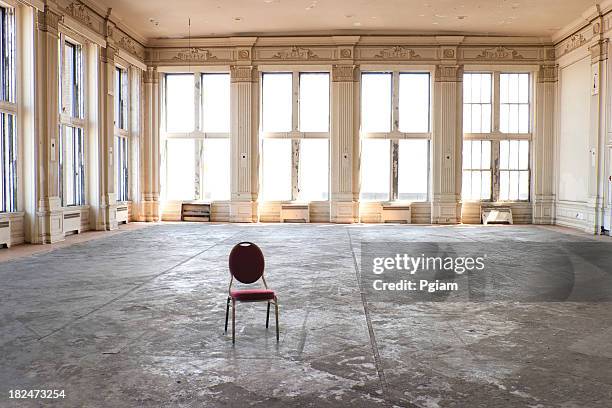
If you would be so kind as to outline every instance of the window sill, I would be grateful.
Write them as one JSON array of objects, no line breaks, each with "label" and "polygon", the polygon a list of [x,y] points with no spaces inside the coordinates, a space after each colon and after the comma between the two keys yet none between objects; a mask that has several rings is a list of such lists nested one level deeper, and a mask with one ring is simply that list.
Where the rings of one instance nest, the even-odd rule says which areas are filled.
[{"label": "window sill", "polygon": [[90,206],[85,204],[85,205],[66,206],[62,207],[65,212],[68,211],[78,211],[87,210],[91,207]]}]

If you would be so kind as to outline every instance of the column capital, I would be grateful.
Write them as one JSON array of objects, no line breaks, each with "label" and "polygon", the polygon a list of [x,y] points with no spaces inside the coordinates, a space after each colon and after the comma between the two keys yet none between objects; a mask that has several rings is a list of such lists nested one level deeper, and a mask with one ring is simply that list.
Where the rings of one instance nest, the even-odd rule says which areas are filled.
[{"label": "column capital", "polygon": [[332,70],[332,82],[356,82],[358,79],[359,71],[359,67],[355,65],[333,65]]},{"label": "column capital", "polygon": [[154,84],[159,82],[159,78],[158,71],[157,67],[153,66],[148,66],[146,71],[144,73],[143,77],[144,83],[152,83]]},{"label": "column capital", "polygon": [[240,65],[230,66],[230,72],[231,82],[256,82],[257,69],[253,66],[247,65],[244,66]]},{"label": "column capital", "polygon": [[463,65],[449,65],[441,64],[436,66],[435,73],[435,82],[462,82],[463,78],[463,74],[464,70]]},{"label": "column capital", "polygon": [[558,65],[552,64],[546,64],[544,65],[540,65],[538,70],[537,81],[539,83],[551,83],[557,82],[558,78]]},{"label": "column capital", "polygon": [[63,20],[63,16],[50,9],[48,6],[45,6],[43,11],[38,11],[37,26],[40,31],[46,32],[57,35],[58,31],[59,23]]},{"label": "column capital", "polygon": [[607,60],[608,56],[608,41],[607,37],[602,39],[598,39],[593,42],[589,45],[589,49],[591,56],[591,63],[594,64]]}]

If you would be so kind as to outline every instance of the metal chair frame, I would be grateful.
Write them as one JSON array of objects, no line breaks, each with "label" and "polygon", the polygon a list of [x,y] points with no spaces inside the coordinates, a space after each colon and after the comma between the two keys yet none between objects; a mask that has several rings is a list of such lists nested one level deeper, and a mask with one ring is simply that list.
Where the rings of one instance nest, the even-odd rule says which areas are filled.
[{"label": "metal chair frame", "polygon": [[[232,314],[232,343],[235,344],[235,321],[236,299],[232,298],[231,294],[231,290],[233,283],[234,277],[230,272],[231,278],[229,283],[227,303],[226,307],[225,326],[225,334],[227,334],[228,326],[228,320],[229,314],[230,302],[231,300]],[[279,340],[279,319],[278,298],[275,294],[274,300],[258,300],[242,301],[245,302],[267,302],[266,329],[269,329],[269,325],[270,303],[274,304],[275,308],[276,337],[277,343]],[[261,279],[263,282],[265,289],[269,289],[263,273],[262,274]]]}]

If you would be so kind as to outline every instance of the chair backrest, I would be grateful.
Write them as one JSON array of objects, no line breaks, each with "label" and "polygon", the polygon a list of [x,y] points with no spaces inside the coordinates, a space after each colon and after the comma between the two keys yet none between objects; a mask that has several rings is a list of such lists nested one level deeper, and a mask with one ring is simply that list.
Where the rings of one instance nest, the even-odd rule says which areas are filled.
[{"label": "chair backrest", "polygon": [[265,263],[263,254],[260,248],[252,242],[241,242],[234,246],[229,257],[229,270],[233,277],[243,284],[250,284],[255,282],[261,278],[264,272]]}]

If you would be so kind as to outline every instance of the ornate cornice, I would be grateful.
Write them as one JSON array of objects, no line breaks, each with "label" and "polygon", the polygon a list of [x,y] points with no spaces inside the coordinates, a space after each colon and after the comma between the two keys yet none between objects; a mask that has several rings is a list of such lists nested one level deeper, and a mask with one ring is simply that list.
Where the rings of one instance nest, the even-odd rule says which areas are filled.
[{"label": "ornate cornice", "polygon": [[72,17],[78,21],[82,23],[91,29],[93,26],[93,18],[91,14],[92,13],[89,8],[79,1],[73,1],[63,9]]},{"label": "ornate cornice", "polygon": [[511,48],[500,46],[483,50],[482,53],[476,57],[480,59],[493,60],[516,60],[525,58],[516,50]]},{"label": "ornate cornice", "polygon": [[273,59],[286,60],[306,60],[317,59],[318,55],[314,53],[312,49],[308,48],[293,46],[293,47],[279,51],[272,56]]},{"label": "ornate cornice", "polygon": [[398,59],[406,59],[410,60],[422,58],[414,49],[403,46],[394,46],[387,48],[383,48],[379,53],[374,55],[374,58],[379,59],[391,60]]},{"label": "ornate cornice", "polygon": [[191,48],[181,50],[174,56],[173,60],[184,61],[210,61],[219,59],[208,49],[198,48],[193,47]]}]

